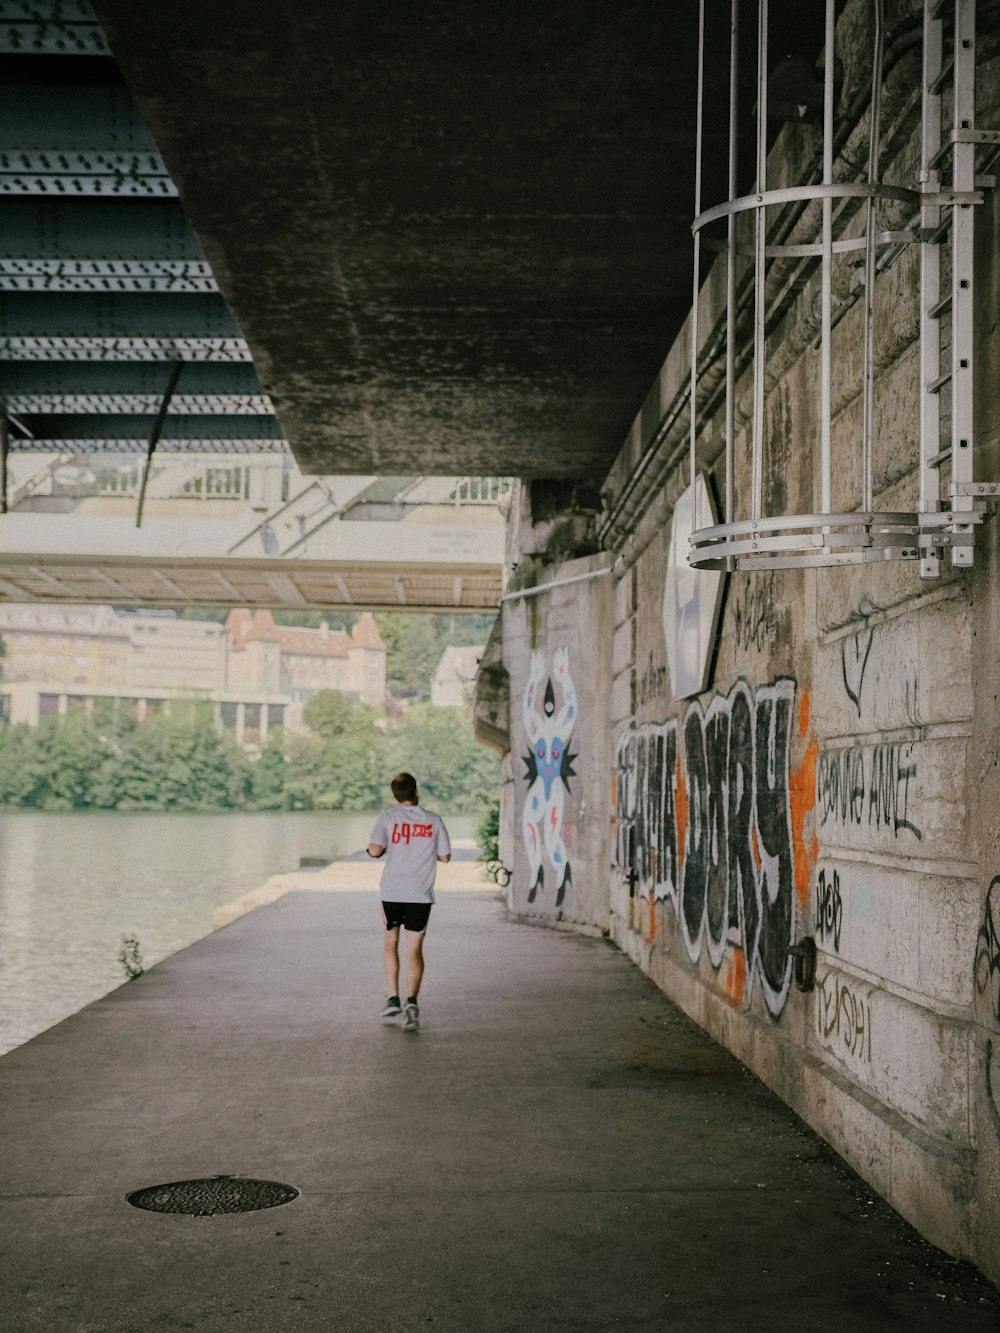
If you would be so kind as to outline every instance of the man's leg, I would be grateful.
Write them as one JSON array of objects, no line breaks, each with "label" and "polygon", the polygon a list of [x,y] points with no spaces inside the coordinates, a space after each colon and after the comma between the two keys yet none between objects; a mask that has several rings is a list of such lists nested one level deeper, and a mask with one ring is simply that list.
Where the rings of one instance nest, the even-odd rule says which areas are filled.
[{"label": "man's leg", "polygon": [[399,965],[398,948],[400,928],[396,926],[385,930],[384,949],[383,959],[387,990],[387,995],[391,997],[399,995]]},{"label": "man's leg", "polygon": [[423,945],[426,930],[416,932],[407,930],[405,935],[406,945],[408,985],[407,997],[414,999],[418,996],[424,970]]}]

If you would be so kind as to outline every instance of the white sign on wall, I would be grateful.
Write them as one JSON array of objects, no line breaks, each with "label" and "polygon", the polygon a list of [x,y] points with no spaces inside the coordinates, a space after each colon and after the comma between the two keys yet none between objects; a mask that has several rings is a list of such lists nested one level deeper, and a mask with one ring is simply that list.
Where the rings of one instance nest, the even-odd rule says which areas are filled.
[{"label": "white sign on wall", "polygon": [[691,697],[708,688],[722,599],[724,572],[694,569],[688,564],[689,538],[692,531],[718,523],[716,508],[704,475],[699,473],[693,485],[688,487],[678,499],[673,514],[663,602],[663,621],[667,653],[675,699]]}]

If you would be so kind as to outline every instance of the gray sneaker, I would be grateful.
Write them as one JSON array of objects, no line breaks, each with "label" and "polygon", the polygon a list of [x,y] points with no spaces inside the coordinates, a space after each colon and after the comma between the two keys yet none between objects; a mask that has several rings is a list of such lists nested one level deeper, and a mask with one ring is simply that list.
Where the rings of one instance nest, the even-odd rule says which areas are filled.
[{"label": "gray sneaker", "polygon": [[393,997],[387,1000],[385,1007],[380,1015],[384,1018],[395,1018],[401,1016],[402,1011],[401,1004],[398,998]]},{"label": "gray sneaker", "polygon": [[408,1002],[405,1008],[405,1016],[403,1026],[403,1031],[410,1032],[416,1032],[419,1027],[419,1009],[416,1003]]}]

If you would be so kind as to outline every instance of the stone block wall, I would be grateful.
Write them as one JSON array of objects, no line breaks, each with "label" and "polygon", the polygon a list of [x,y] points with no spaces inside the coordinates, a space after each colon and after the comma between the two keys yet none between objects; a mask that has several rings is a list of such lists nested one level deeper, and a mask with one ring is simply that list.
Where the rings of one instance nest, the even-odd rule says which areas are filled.
[{"label": "stone block wall", "polygon": [[[662,614],[673,508],[689,483],[686,404],[689,349],[686,329],[671,351],[604,486],[597,555],[549,563],[530,576],[553,591],[504,604],[502,652],[511,682],[507,847],[513,846],[512,908],[520,914],[604,929],[682,1008],[741,1058],[929,1238],[1000,1280],[1000,521],[995,512],[976,532],[976,567],[923,583],[916,561],[728,575],[708,690],[694,699],[675,699]],[[769,340],[765,513],[818,511],[818,274],[791,283],[779,264],[772,266],[768,293],[785,304]],[[910,245],[883,268],[876,283],[875,493],[881,509],[916,509],[919,376],[916,247]],[[548,879],[535,893],[525,805],[541,789],[526,782],[533,653],[551,675],[560,650],[567,651],[580,712],[569,744],[575,756],[561,817],[572,838],[572,876],[558,904]],[[978,479],[1000,481],[1000,202],[994,189],[977,211],[976,462]],[[856,508],[859,482],[861,294],[841,261],[836,273],[833,395],[834,507]],[[919,79],[919,51],[902,44],[886,85],[893,126],[888,179],[912,179],[917,127],[907,96]],[[708,410],[698,460],[721,497],[723,409],[716,366],[703,375]],[[809,127],[788,126],[772,152],[773,183],[795,180],[817,147]],[[748,371],[738,383],[736,511],[746,510],[749,482]],[[717,264],[699,297],[703,344],[721,345],[724,279]],[[871,40],[862,5],[850,0],[839,23],[852,44],[844,80],[868,77],[856,50]],[[987,45],[980,81],[980,122],[1000,126],[1000,61]],[[788,950],[808,935],[819,950],[814,989],[799,990]],[[524,514],[511,533],[511,565],[541,547]],[[605,562],[612,573],[588,582],[561,582]],[[893,21],[913,21],[903,3]]]}]

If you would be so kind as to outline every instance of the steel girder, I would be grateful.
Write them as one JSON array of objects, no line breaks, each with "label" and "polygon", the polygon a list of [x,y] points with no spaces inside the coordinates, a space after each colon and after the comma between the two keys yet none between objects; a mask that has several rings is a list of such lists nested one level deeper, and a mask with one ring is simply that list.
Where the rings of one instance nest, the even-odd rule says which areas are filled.
[{"label": "steel girder", "polygon": [[0,410],[10,416],[10,451],[144,452],[163,397],[164,362],[188,363],[169,406],[169,423],[157,447],[164,452],[251,452],[284,447],[273,404],[256,378],[249,349],[223,300],[157,149],[117,71],[88,0],[0,0],[0,53],[9,72],[0,135],[0,195],[4,196],[5,221],[0,246]]}]

